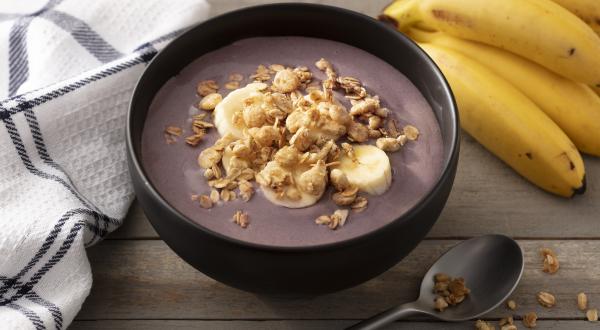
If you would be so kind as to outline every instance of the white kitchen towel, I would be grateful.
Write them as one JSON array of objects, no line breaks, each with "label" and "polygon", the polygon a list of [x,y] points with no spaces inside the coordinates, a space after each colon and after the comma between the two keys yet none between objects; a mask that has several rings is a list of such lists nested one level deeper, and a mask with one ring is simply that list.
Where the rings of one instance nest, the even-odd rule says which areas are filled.
[{"label": "white kitchen towel", "polygon": [[1,0],[0,5],[0,148],[0,329],[59,329],[68,327],[79,310],[92,285],[92,276],[85,248],[99,241],[121,224],[133,197],[125,156],[125,118],[128,101],[135,83],[147,63],[165,43],[189,26],[208,17],[208,4],[203,0]]}]

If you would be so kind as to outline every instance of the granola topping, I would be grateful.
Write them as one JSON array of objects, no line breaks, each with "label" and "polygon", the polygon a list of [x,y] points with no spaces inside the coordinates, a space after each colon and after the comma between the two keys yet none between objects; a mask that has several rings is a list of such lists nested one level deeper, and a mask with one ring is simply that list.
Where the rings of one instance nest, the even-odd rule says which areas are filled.
[{"label": "granola topping", "polygon": [[[336,230],[346,224],[350,211],[361,212],[367,209],[369,202],[366,196],[361,195],[359,187],[352,185],[342,170],[338,168],[341,164],[340,157],[346,155],[353,161],[358,161],[351,144],[343,141],[374,144],[386,152],[397,152],[408,141],[415,141],[419,134],[416,128],[409,125],[400,131],[377,95],[371,95],[358,77],[339,76],[332,63],[325,59],[321,59],[315,63],[316,68],[325,73],[326,78],[320,82],[314,81],[311,69],[302,66],[290,67],[281,64],[259,65],[249,79],[255,82],[239,101],[239,109],[231,111],[231,122],[243,134],[225,135],[211,146],[204,146],[198,156],[198,164],[204,171],[204,177],[211,189],[210,194],[197,197],[202,207],[208,208],[237,199],[249,203],[255,191],[252,180],[279,200],[311,204],[317,201],[329,186],[334,187],[330,197],[336,205],[346,207],[331,214],[318,217],[314,222]],[[185,138],[187,144],[193,146],[202,145],[207,132],[214,124],[205,119],[208,112],[212,112],[224,98],[218,93],[219,85],[215,80],[204,80],[197,85],[197,93],[202,97],[197,108],[206,111],[193,117],[192,126],[193,134]],[[235,90],[241,87],[244,76],[238,73],[231,73],[223,86],[225,90]],[[247,224],[247,214],[236,211],[233,221],[244,228]],[[442,297],[446,304],[453,305],[464,299],[464,294]],[[182,130],[172,128],[164,132],[173,140],[182,134]],[[352,106],[348,109],[342,102],[345,97]],[[338,100],[339,94],[345,96]]]}]

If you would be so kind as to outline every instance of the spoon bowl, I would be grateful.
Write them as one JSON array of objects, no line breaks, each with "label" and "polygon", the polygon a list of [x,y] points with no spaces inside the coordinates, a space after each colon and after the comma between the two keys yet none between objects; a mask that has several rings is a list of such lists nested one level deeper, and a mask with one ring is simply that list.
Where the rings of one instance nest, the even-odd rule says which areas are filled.
[{"label": "spoon bowl", "polygon": [[[518,284],[522,275],[524,267],[524,259],[522,249],[513,239],[502,235],[487,235],[468,240],[456,245],[438,259],[425,275],[422,282],[418,300],[391,309],[362,322],[350,328],[368,330],[375,329],[404,317],[415,314],[424,314],[445,321],[463,321],[476,318],[489,312],[497,307],[510,296]],[[471,292],[463,302],[455,306],[451,306],[442,312],[434,310],[434,300],[436,296],[433,290],[434,284],[434,276],[439,273],[444,273],[452,277],[463,277]]]}]

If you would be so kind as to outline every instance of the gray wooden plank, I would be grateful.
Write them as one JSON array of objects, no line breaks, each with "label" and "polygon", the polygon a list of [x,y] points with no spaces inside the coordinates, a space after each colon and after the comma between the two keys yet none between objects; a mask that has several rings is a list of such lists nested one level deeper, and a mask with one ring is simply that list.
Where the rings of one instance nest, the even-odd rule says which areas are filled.
[{"label": "gray wooden plank", "polygon": [[[422,242],[406,259],[382,275],[360,286],[337,293],[308,299],[280,299],[252,294],[228,287],[209,278],[192,268],[178,257],[160,240],[106,241],[88,250],[93,271],[94,283],[91,293],[78,316],[79,320],[112,319],[206,319],[212,320],[233,319],[247,320],[324,319],[356,319],[365,318],[387,308],[416,298],[421,277],[440,254],[457,242],[448,240],[430,240]],[[586,291],[590,298],[590,306],[600,306],[600,260],[594,256],[600,248],[600,241],[586,241],[578,240],[564,241],[527,240],[519,242],[526,253],[526,268],[523,279],[514,296],[519,308],[515,313],[519,315],[534,310],[541,318],[558,319],[583,319],[584,315],[576,308],[576,293]],[[561,269],[556,275],[549,275],[542,272],[539,251],[543,246],[555,249],[561,262]],[[548,309],[540,307],[535,300],[535,294],[542,289],[555,293],[558,302],[556,308]],[[487,317],[504,317],[510,313],[503,306]]]},{"label": "gray wooden plank", "polygon": [[[459,166],[454,187],[446,207],[429,235],[433,239],[452,237],[470,237],[490,233],[499,233],[522,238],[600,238],[600,225],[598,221],[600,214],[600,158],[586,157],[588,189],[584,195],[569,199],[554,196],[544,192],[527,182],[473,140],[468,135],[463,135]],[[111,235],[108,239],[139,238],[158,238],[137,202],[134,203],[123,227]]]},{"label": "gray wooden plank", "polygon": [[[106,321],[75,321],[69,329],[74,330],[102,330],[106,329],[119,330],[156,330],[171,329],[175,330],[182,329],[212,329],[216,330],[235,329],[270,329],[293,330],[299,329],[316,330],[342,329],[351,325],[355,321],[336,321],[322,320],[300,321],[218,321],[193,320],[110,320]],[[436,329],[455,330],[473,329],[473,322],[454,323],[428,322],[397,322],[381,330],[401,329],[422,330]],[[598,324],[585,321],[543,320],[537,322],[539,329],[563,330],[580,329],[578,330],[598,329]],[[524,328],[518,321],[517,326]]]}]

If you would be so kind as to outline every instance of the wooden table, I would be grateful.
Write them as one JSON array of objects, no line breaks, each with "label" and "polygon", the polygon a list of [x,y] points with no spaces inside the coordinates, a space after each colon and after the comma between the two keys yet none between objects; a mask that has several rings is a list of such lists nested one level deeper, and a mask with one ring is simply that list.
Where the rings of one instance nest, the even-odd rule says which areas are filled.
[{"label": "wooden table", "polygon": [[[517,238],[526,253],[526,268],[522,281],[513,296],[518,305],[515,317],[534,310],[540,318],[538,329],[591,329],[600,326],[583,320],[585,315],[576,308],[576,294],[584,290],[590,299],[590,306],[600,307],[600,261],[597,257],[600,249],[600,159],[586,158],[588,185],[587,193],[572,200],[566,200],[544,193],[525,181],[468,137],[464,136],[455,186],[443,214],[426,239],[405,259],[386,273],[360,286],[337,293],[310,299],[285,300],[261,297],[225,286],[198,272],[175,255],[157,235],[135,202],[131,208],[124,225],[104,241],[88,250],[94,278],[92,291],[71,329],[185,329],[189,328],[228,329],[236,328],[331,329],[342,328],[391,306],[416,298],[420,278],[439,255],[460,240],[487,233],[501,233]],[[389,328],[408,329],[473,329],[473,323],[449,324],[420,319],[395,323]],[[332,0],[320,2],[346,7],[375,16],[389,0]],[[543,247],[553,248],[562,264],[556,275],[542,273],[539,251]],[[212,5],[213,15],[241,7],[270,1],[248,0],[213,0]],[[536,304],[535,294],[543,289],[556,295],[558,303],[555,308],[547,309]],[[488,315],[485,319],[496,320],[512,313],[503,306]],[[518,327],[524,328],[519,320]]]}]

